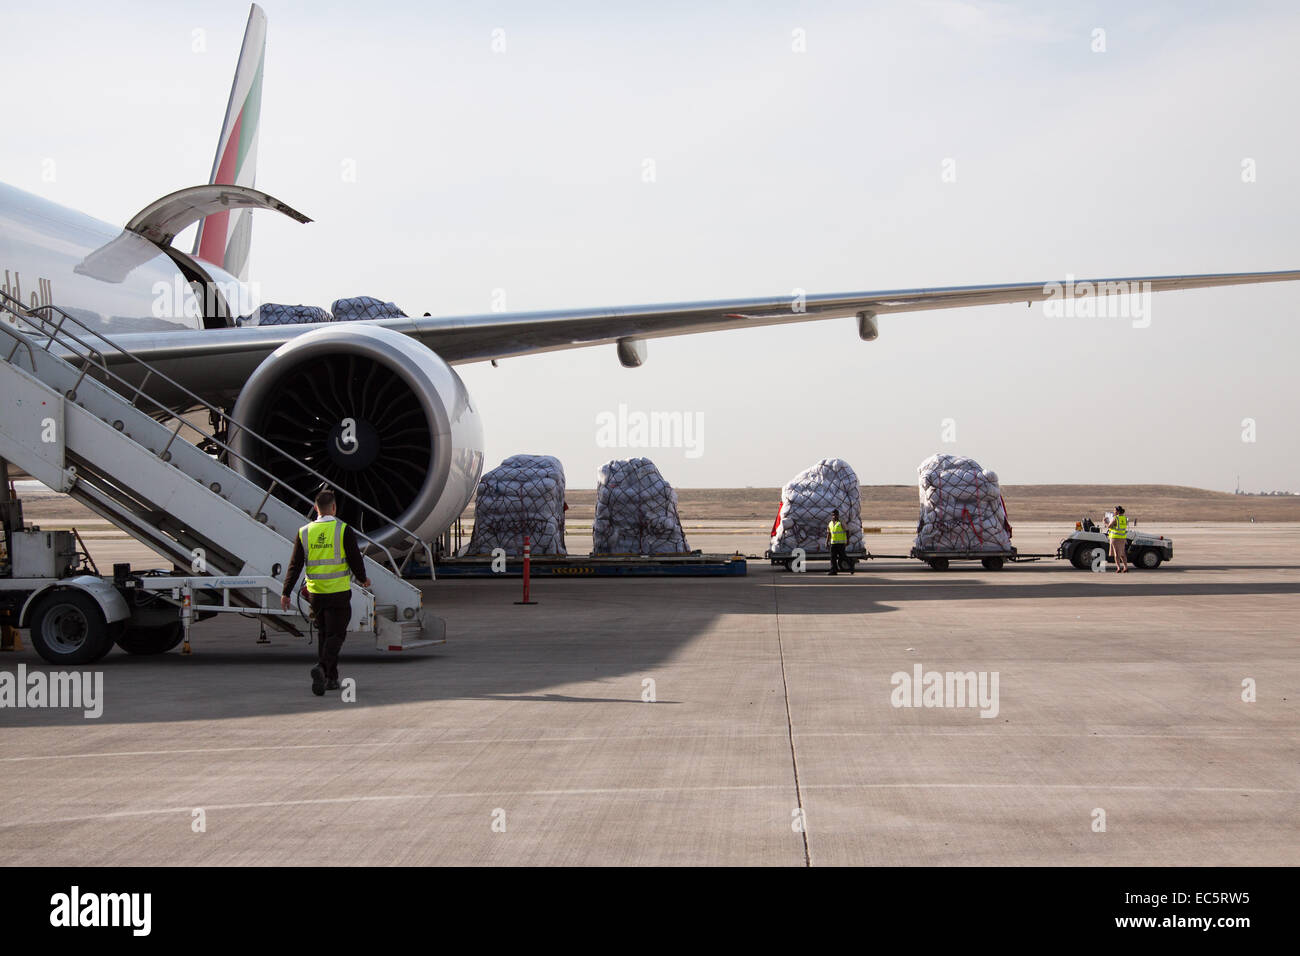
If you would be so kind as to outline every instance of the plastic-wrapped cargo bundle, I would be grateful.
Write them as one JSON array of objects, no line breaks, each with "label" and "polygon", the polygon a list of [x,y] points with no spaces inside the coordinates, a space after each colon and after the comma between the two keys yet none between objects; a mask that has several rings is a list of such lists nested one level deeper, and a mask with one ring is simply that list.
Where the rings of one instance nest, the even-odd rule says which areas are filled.
[{"label": "plastic-wrapped cargo bundle", "polygon": [[997,476],[993,471],[984,469],[973,459],[938,453],[925,461],[918,468],[920,503],[921,507],[915,546],[923,551],[1004,552],[1012,550],[1011,532]]},{"label": "plastic-wrapped cargo bundle", "polygon": [[557,458],[540,455],[515,455],[504,460],[501,465],[482,475],[476,490],[473,534],[461,554],[485,555],[500,547],[510,556],[521,556],[524,536],[528,535],[532,555],[566,555],[564,536],[565,480],[563,467]]},{"label": "plastic-wrapped cargo bundle", "polygon": [[626,460],[612,460],[599,468],[593,534],[593,554],[681,554],[689,551],[677,510],[677,496],[670,484],[664,480],[656,465],[646,457]]},{"label": "plastic-wrapped cargo bundle", "polygon": [[329,312],[319,307],[302,305],[289,305],[274,303],[265,303],[256,308],[250,315],[237,318],[237,326],[259,326],[309,324],[334,321],[334,316]]},{"label": "plastic-wrapped cargo bundle", "polygon": [[335,300],[330,309],[336,321],[348,321],[371,320],[405,316],[404,312],[392,302],[385,302],[370,295]]},{"label": "plastic-wrapped cargo bundle", "polygon": [[830,458],[821,460],[796,476],[783,487],[780,511],[772,536],[771,551],[781,553],[788,553],[799,547],[808,552],[827,552],[827,528],[833,510],[838,510],[848,538],[846,551],[862,551],[863,545],[859,481],[853,468],[842,459]]}]

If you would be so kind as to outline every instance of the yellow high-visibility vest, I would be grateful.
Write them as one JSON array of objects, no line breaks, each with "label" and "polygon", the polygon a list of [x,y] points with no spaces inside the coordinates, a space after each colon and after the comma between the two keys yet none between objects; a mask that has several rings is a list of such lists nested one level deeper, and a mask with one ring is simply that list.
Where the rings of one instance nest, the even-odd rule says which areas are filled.
[{"label": "yellow high-visibility vest", "polygon": [[1127,534],[1127,519],[1126,515],[1117,515],[1114,519],[1108,533],[1110,538],[1126,539]]},{"label": "yellow high-visibility vest", "polygon": [[843,544],[847,543],[847,534],[842,523],[838,521],[832,520],[828,525],[828,529],[830,533],[831,544]]},{"label": "yellow high-visibility vest", "polygon": [[305,570],[308,592],[314,594],[334,593],[349,590],[351,574],[343,552],[344,522],[331,517],[314,521],[299,529],[299,539],[303,546],[305,558]]}]

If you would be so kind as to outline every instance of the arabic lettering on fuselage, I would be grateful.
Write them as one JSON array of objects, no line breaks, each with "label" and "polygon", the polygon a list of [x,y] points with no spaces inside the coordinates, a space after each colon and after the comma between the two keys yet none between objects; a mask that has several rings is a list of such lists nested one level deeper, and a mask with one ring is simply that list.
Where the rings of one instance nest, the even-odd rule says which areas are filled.
[{"label": "arabic lettering on fuselage", "polygon": [[[52,281],[39,276],[36,280],[36,288],[30,290],[28,297],[24,297],[22,277],[17,270],[3,269],[3,284],[0,288],[3,292],[33,309],[53,304]],[[14,322],[16,318],[9,309],[5,300],[0,299],[0,312],[7,321]]]}]

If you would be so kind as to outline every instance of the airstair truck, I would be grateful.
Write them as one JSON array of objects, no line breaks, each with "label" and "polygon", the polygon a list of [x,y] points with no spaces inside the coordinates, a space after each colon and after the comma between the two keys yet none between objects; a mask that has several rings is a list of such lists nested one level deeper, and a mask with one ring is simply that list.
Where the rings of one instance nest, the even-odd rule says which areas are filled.
[{"label": "airstair truck", "polygon": [[[299,635],[307,625],[307,611],[301,600],[284,612],[279,606],[283,569],[312,501],[262,471],[263,485],[228,466],[231,459],[248,462],[226,442],[201,431],[184,417],[185,409],[207,410],[211,418],[242,430],[246,439],[261,443],[326,484],[317,471],[240,425],[156,368],[128,355],[140,385],[125,379],[103,360],[104,345],[124,355],[106,335],[57,306],[27,306],[0,290],[0,309],[19,321],[0,321],[0,466],[6,557],[0,576],[0,614],[8,628],[30,628],[33,646],[48,662],[85,663],[100,659],[115,643],[130,653],[160,653],[189,638],[190,625],[206,616],[235,612],[258,618],[261,624]],[[405,557],[357,530],[371,587],[354,584],[351,631],[374,633],[378,649],[393,651],[445,642],[445,622],[424,610],[421,590],[401,576],[409,558],[422,547],[433,566],[427,543],[365,502],[338,490],[377,522],[398,528],[405,536]],[[172,570],[134,573],[127,565],[115,566],[111,579],[100,575],[73,532],[28,528],[7,481],[9,464],[52,490],[66,494],[172,563]],[[144,389],[150,381],[181,400],[179,410]],[[196,443],[181,437],[185,427],[197,432]]]}]

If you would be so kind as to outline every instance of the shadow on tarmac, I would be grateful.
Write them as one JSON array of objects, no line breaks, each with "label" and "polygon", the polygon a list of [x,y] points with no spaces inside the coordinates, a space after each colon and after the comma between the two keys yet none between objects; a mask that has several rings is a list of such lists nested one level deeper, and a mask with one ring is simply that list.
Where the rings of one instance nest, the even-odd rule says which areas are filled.
[{"label": "shadow on tarmac", "polygon": [[[68,670],[103,672],[104,708],[102,717],[88,721],[79,709],[0,708],[0,730],[6,727],[101,727],[105,725],[232,719],[290,714],[327,714],[331,730],[339,727],[336,712],[452,700],[484,700],[506,705],[544,703],[576,707],[641,702],[642,678],[680,654],[698,635],[711,630],[716,639],[733,642],[726,652],[747,663],[744,641],[767,645],[775,640],[774,613],[843,617],[845,628],[864,627],[864,615],[906,611],[910,603],[952,600],[1101,599],[1283,595],[1300,594],[1300,582],[1180,581],[1166,569],[1122,577],[1051,568],[1060,580],[1026,580],[1021,568],[996,573],[921,572],[904,580],[864,572],[831,580],[823,573],[794,574],[757,565],[746,579],[659,579],[534,582],[538,607],[515,607],[518,581],[466,580],[428,584],[425,605],[446,618],[451,639],[446,645],[399,654],[377,652],[370,637],[353,635],[344,646],[340,675],[356,680],[356,702],[343,703],[337,690],[317,699],[308,689],[316,648],[299,639],[274,634],[270,646],[257,646],[257,623],[207,621],[195,627],[193,656],[173,652],[155,657],[135,657],[116,650],[97,664]],[[34,654],[24,632],[24,651],[0,655],[0,670],[56,670]],[[573,696],[550,689],[594,682],[609,687],[608,696]],[[395,713],[394,725],[438,718],[436,709]]]}]

